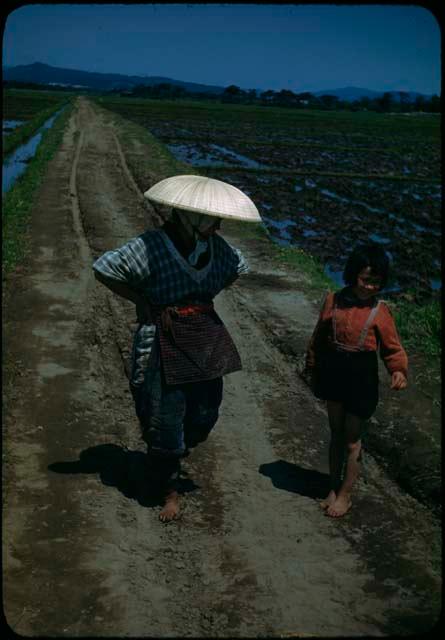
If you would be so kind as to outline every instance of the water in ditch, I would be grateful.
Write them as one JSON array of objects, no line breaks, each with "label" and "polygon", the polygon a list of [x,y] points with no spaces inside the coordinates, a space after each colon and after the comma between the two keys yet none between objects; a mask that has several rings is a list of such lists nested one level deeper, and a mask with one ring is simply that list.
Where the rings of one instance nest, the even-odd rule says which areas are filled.
[{"label": "water in ditch", "polygon": [[42,125],[36,134],[25,143],[12,152],[3,163],[2,186],[2,194],[5,194],[12,186],[20,175],[26,170],[27,164],[34,156],[42,137],[43,132],[51,127],[55,120],[62,110],[59,110]]}]

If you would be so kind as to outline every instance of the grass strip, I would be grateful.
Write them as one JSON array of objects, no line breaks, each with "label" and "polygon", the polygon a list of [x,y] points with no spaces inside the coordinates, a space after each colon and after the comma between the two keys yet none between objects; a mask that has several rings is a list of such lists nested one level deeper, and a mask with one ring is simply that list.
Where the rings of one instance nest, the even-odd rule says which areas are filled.
[{"label": "grass strip", "polygon": [[38,191],[46,175],[47,166],[61,144],[64,131],[72,110],[72,105],[69,105],[55,121],[51,128],[43,132],[42,138],[35,155],[30,161],[25,171],[3,197],[2,216],[2,277],[6,275],[22,261],[26,253],[27,247],[26,233],[28,229],[30,214]]},{"label": "grass strip", "polygon": [[3,141],[3,160],[5,161],[10,154],[21,145],[27,142],[51,116],[63,107],[66,102],[64,103],[59,103],[40,112],[35,116],[30,121],[19,127],[5,137]]},{"label": "grass strip", "polygon": [[398,299],[393,308],[395,319],[402,342],[409,351],[421,352],[427,356],[434,358],[441,358],[442,311],[440,299],[434,299],[422,304],[416,304],[414,301],[416,297],[416,292],[411,292],[411,297],[408,292],[408,299]]}]

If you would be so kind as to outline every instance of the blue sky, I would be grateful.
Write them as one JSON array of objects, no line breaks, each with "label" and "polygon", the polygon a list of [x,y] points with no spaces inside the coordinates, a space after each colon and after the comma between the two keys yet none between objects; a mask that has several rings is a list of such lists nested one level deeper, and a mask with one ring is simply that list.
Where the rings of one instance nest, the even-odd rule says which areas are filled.
[{"label": "blue sky", "polygon": [[168,77],[179,80],[224,86],[235,84],[245,89],[313,91],[355,86],[379,91],[396,90],[412,90],[427,94],[440,93],[441,62],[440,57],[440,28],[433,14],[423,7],[414,5],[369,5],[185,4],[42,4],[21,6],[8,15],[3,33],[3,64],[11,66],[41,62],[55,66],[91,71]]}]

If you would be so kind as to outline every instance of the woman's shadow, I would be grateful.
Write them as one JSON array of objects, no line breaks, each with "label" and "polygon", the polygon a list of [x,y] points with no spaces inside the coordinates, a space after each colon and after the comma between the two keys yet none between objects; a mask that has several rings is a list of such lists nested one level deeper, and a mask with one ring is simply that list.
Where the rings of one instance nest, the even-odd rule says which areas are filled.
[{"label": "woman's shadow", "polygon": [[315,499],[325,498],[329,491],[330,487],[330,482],[329,475],[310,469],[306,469],[282,460],[279,460],[274,462],[262,464],[259,468],[259,472],[263,475],[269,477],[275,487]]},{"label": "woman's shadow", "polygon": [[[105,485],[115,487],[128,498],[137,500],[141,506],[148,507],[158,506],[164,503],[157,487],[149,482],[148,456],[144,453],[139,451],[133,451],[114,444],[109,443],[91,447],[81,452],[77,461],[69,461],[55,462],[48,465],[48,469],[53,472],[63,474],[99,474],[101,482]],[[199,487],[193,481],[187,478],[180,478],[178,493],[187,493]]]}]

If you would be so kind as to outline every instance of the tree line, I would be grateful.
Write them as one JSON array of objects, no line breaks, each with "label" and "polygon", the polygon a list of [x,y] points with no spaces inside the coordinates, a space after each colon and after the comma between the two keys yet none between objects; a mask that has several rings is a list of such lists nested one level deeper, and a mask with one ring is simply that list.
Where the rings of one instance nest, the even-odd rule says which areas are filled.
[{"label": "tree line", "polygon": [[53,91],[72,91],[78,93],[102,93],[115,94],[126,97],[161,99],[175,100],[180,99],[187,99],[218,102],[222,103],[309,109],[362,111],[389,112],[418,112],[441,113],[440,96],[434,95],[430,98],[420,95],[411,100],[409,94],[403,91],[395,92],[386,92],[375,98],[365,97],[352,101],[342,100],[335,96],[328,94],[317,96],[309,92],[296,93],[290,90],[284,89],[278,91],[268,90],[261,92],[254,89],[244,90],[235,85],[230,85],[221,93],[195,92],[189,91],[182,86],[169,83],[161,83],[154,85],[140,85],[127,89],[118,88],[107,92],[98,91],[91,88],[79,89],[71,86],[51,85],[13,81],[3,81],[3,88],[51,89]]},{"label": "tree line", "polygon": [[364,110],[380,112],[414,112],[418,111],[440,113],[440,96],[434,95],[430,98],[420,95],[411,100],[408,92],[386,92],[377,98],[363,97],[354,101],[342,100],[335,96],[329,94],[317,96],[309,92],[296,93],[290,90],[284,89],[279,91],[267,90],[261,93],[254,89],[244,90],[234,84],[225,88],[222,94],[199,93],[187,91],[184,87],[167,83],[162,83],[152,86],[140,85],[125,91],[117,89],[112,91],[124,96],[164,99],[182,99],[186,98],[234,104],[240,104],[328,110],[349,110],[353,111]]}]

